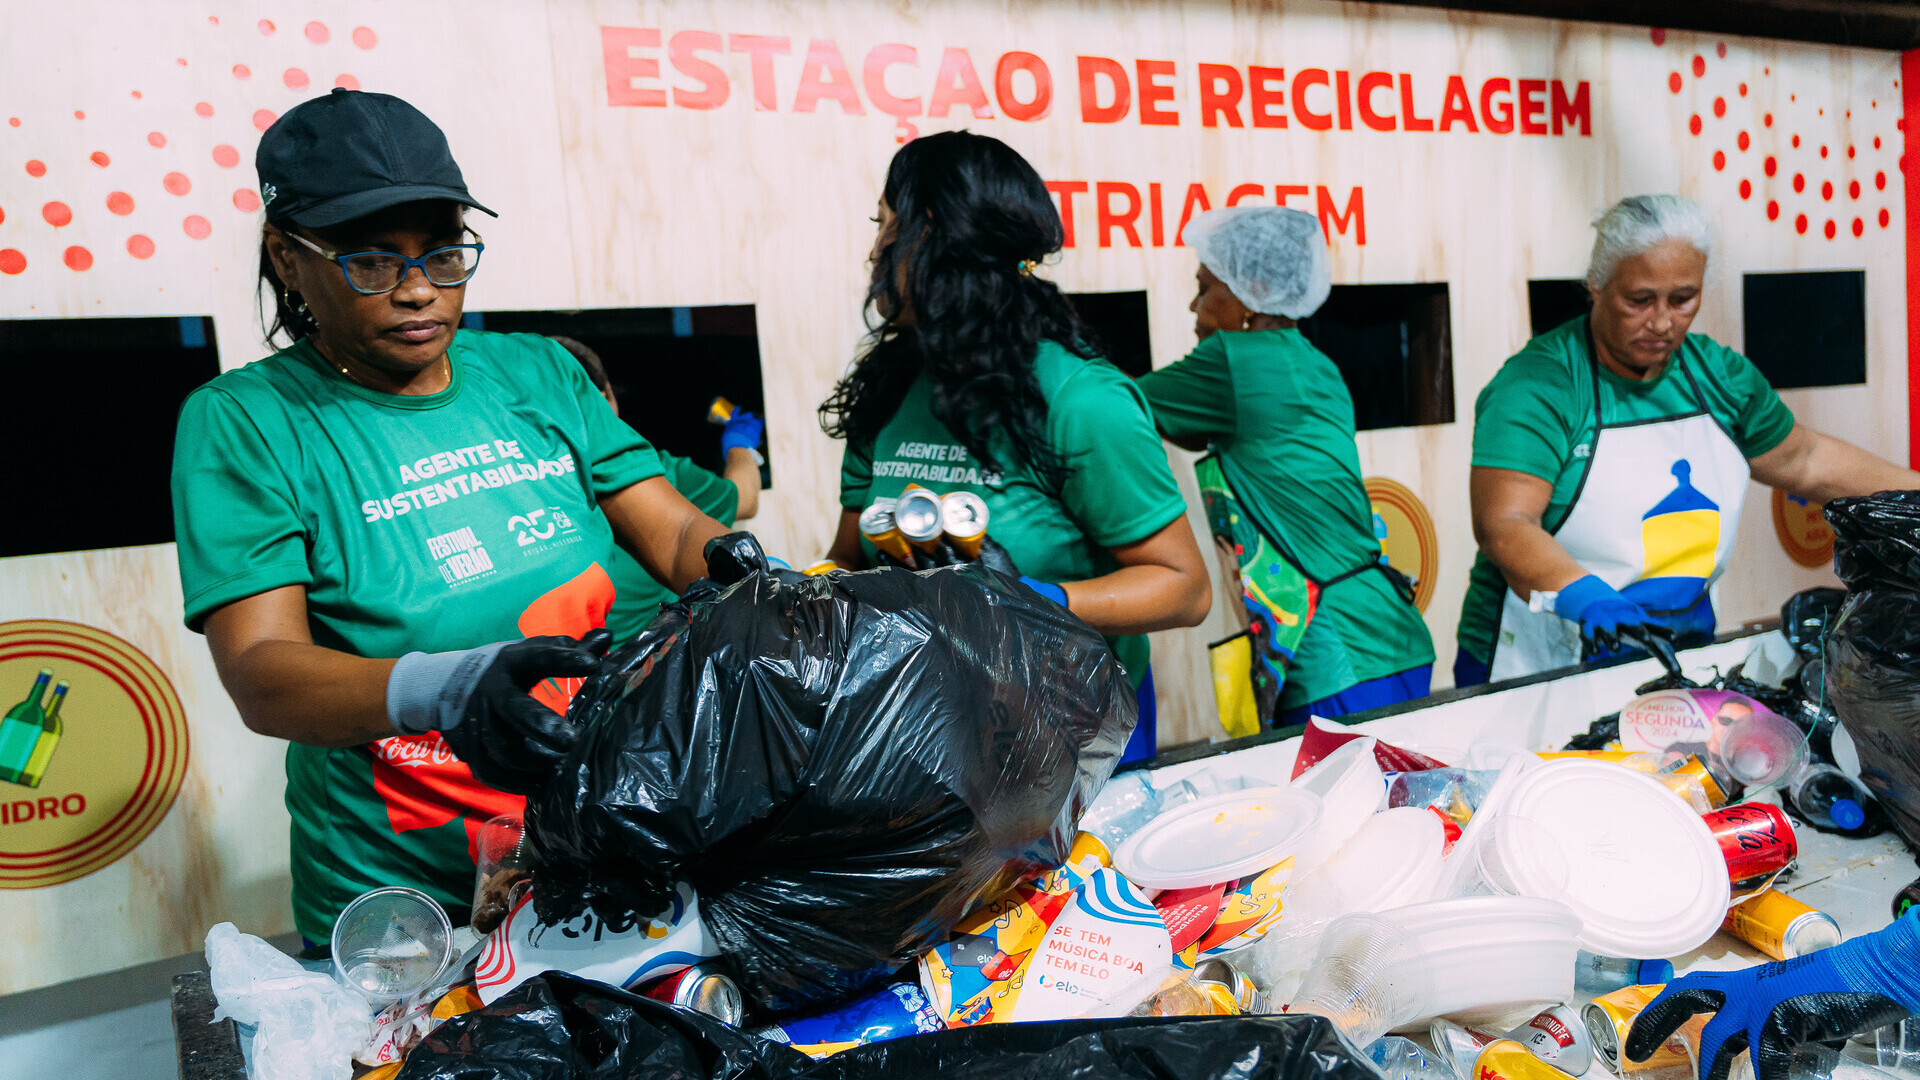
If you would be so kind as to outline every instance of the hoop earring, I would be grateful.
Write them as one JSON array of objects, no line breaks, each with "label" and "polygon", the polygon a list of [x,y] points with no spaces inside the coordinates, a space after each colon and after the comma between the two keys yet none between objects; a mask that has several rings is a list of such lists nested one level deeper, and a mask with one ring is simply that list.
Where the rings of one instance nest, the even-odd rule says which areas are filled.
[{"label": "hoop earring", "polygon": [[289,290],[283,290],[283,301],[290,312],[296,315],[306,315],[309,309],[304,297]]}]

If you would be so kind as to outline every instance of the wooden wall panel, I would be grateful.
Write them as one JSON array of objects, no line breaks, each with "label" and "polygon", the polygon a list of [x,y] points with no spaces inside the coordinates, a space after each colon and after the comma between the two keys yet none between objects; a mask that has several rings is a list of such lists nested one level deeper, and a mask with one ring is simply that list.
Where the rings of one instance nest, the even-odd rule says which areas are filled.
[{"label": "wooden wall panel", "polygon": [[[918,62],[887,74],[892,94],[929,99],[945,49],[965,49],[990,95],[1002,53],[1036,53],[1052,72],[1053,110],[1033,122],[967,113],[911,119],[918,133],[963,126],[1007,140],[1051,179],[1162,185],[1169,245],[1187,185],[1201,182],[1217,206],[1237,183],[1364,191],[1366,244],[1350,231],[1332,238],[1337,283],[1449,282],[1457,421],[1450,425],[1362,434],[1365,471],[1407,483],[1428,505],[1440,540],[1439,586],[1429,612],[1443,685],[1472,546],[1465,496],[1474,395],[1528,335],[1526,280],[1583,274],[1593,213],[1625,193],[1679,190],[1708,206],[1719,227],[1700,330],[1739,347],[1741,271],[1864,267],[1870,296],[1867,386],[1788,392],[1802,420],[1898,456],[1907,434],[1901,319],[1903,211],[1897,171],[1897,54],[1365,4],[1189,2],[961,3],[574,0],[323,4],[304,11],[241,0],[194,5],[92,0],[13,14],[0,52],[0,138],[0,250],[21,252],[26,270],[0,276],[0,318],[213,314],[225,366],[262,355],[252,285],[259,214],[243,209],[259,110],[282,111],[341,77],[412,99],[445,127],[475,193],[502,217],[476,220],[490,247],[468,303],[479,309],[756,304],[776,483],[754,525],[775,552],[806,561],[824,551],[833,529],[840,446],[820,434],[814,408],[861,344],[861,299],[874,203],[900,130],[865,88],[861,61],[880,43],[913,45]],[[148,651],[174,679],[193,724],[193,767],[174,813],[132,857],[90,877],[45,891],[0,893],[0,923],[25,928],[0,946],[0,993],[181,951],[221,917],[263,934],[288,929],[280,746],[243,731],[199,640],[181,629],[171,547],[0,560],[0,618],[58,617],[106,627]],[[1306,130],[1296,118],[1287,130],[1199,126],[1195,64],[1408,74],[1420,116],[1435,120],[1450,75],[1476,96],[1487,78],[1555,79],[1589,87],[1590,136]],[[1071,291],[1146,290],[1155,362],[1170,363],[1191,346],[1192,255],[1178,246],[1101,246],[1092,193],[1075,198],[1076,246],[1042,271]],[[1074,66],[1076,55],[1174,61],[1176,126],[1083,123]],[[666,42],[682,31],[787,36],[792,51],[773,60],[774,109],[757,109],[747,53],[700,54],[726,72],[729,100],[705,111],[670,104],[698,81],[674,72]],[[1228,627],[1221,602],[1200,630],[1155,635],[1163,743],[1216,731],[1203,647]],[[1743,517],[1739,560],[1721,588],[1728,623],[1771,612],[1789,592],[1829,576],[1793,566],[1774,541],[1765,491],[1756,490]],[[601,27],[657,29],[666,108],[609,106]],[[864,111],[793,111],[803,59],[813,39],[837,44]],[[74,222],[55,230],[39,212],[53,198],[71,203]],[[135,196],[132,215],[108,214],[104,200],[117,189]],[[1192,455],[1169,454],[1192,504]],[[90,270],[62,265],[67,246],[89,248]],[[135,232],[155,242],[150,259],[126,251]],[[187,195],[168,194],[167,172],[189,178]],[[236,147],[237,167],[215,164],[217,146]],[[189,216],[206,219],[204,240],[186,233]],[[1841,187],[1833,201],[1817,196],[1822,178]]]}]

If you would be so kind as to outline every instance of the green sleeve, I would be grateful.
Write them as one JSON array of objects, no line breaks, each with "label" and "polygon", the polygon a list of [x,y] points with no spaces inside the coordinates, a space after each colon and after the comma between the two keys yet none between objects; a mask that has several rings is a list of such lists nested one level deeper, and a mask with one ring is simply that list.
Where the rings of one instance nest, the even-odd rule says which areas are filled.
[{"label": "green sleeve", "polygon": [[1506,469],[1522,472],[1554,483],[1571,457],[1575,420],[1566,406],[1571,389],[1560,366],[1521,354],[1506,363],[1477,399],[1471,463],[1473,467]]},{"label": "green sleeve", "polygon": [[858,512],[866,507],[871,486],[873,465],[871,445],[856,445],[850,439],[843,453],[840,490],[840,504],[842,508]]},{"label": "green sleeve", "polygon": [[585,425],[585,439],[592,461],[583,464],[589,469],[592,491],[596,499],[603,499],[641,481],[662,475],[663,471],[658,455],[648,441],[629,425],[620,420],[578,362],[560,346],[549,339],[536,338],[548,351],[578,406]]},{"label": "green sleeve", "polygon": [[732,481],[696,464],[689,459],[661,451],[659,455],[666,479],[701,512],[730,527],[736,520],[739,498],[739,489]]},{"label": "green sleeve", "polygon": [[1091,541],[1112,549],[1143,540],[1183,516],[1186,508],[1140,388],[1106,362],[1090,362],[1065,380],[1049,402],[1049,436],[1072,470],[1061,491],[1061,502]]},{"label": "green sleeve", "polygon": [[1717,342],[1706,339],[1708,362],[1716,377],[1732,397],[1735,415],[1730,427],[1735,440],[1745,457],[1752,459],[1768,452],[1780,444],[1794,428],[1795,417],[1756,366],[1745,356]]},{"label": "green sleeve", "polygon": [[230,603],[280,587],[312,584],[304,524],[288,483],[268,442],[241,405],[224,391],[209,387],[194,392],[183,405],[178,424],[171,482],[177,552],[187,627],[199,633],[208,614]]},{"label": "green sleeve", "polygon": [[1186,358],[1138,378],[1138,385],[1151,407],[1153,418],[1159,429],[1172,439],[1227,438],[1234,434],[1236,421],[1236,400],[1227,354],[1221,335],[1216,334],[1201,342]]}]

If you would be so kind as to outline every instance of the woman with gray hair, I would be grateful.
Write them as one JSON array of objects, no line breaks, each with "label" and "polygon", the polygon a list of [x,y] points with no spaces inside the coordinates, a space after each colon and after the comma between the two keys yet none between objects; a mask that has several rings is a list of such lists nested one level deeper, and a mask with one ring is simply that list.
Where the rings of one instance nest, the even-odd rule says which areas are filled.
[{"label": "woman with gray hair", "polygon": [[[1251,671],[1253,695],[1220,694],[1223,724],[1232,732],[1262,722],[1299,723],[1310,714],[1331,717],[1427,695],[1434,655],[1431,638],[1405,577],[1384,562],[1359,466],[1352,399],[1337,367],[1296,329],[1325,302],[1331,288],[1327,246],[1317,219],[1298,210],[1243,206],[1196,215],[1182,235],[1199,259],[1197,294],[1191,306],[1200,343],[1187,357],[1139,379],[1162,434],[1180,446],[1212,451],[1195,466],[1223,569],[1237,580],[1229,590],[1250,632],[1228,671],[1216,671],[1216,686],[1243,684]],[[1215,667],[1227,667],[1222,650],[1238,638],[1215,648]]]},{"label": "woman with gray hair", "polygon": [[1748,358],[1688,328],[1698,312],[1711,241],[1711,222],[1696,204],[1673,194],[1625,198],[1598,217],[1587,279],[1593,311],[1532,340],[1505,364],[1477,400],[1470,492],[1474,533],[1480,547],[1458,629],[1456,686],[1517,677],[1639,647],[1661,652],[1710,640],[1717,624],[1710,589],[1727,565],[1749,479],[1819,501],[1888,489],[1920,487],[1920,475],[1798,423]]}]

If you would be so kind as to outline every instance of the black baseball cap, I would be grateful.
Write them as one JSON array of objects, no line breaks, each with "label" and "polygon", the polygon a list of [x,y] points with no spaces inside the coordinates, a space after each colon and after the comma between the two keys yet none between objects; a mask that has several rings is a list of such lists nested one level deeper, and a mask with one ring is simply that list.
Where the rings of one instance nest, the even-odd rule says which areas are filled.
[{"label": "black baseball cap", "polygon": [[401,203],[442,198],[497,216],[470,195],[442,130],[410,103],[387,94],[335,89],[330,94],[305,101],[281,116],[262,136],[256,152],[256,167],[268,220],[320,229],[356,219]]}]

